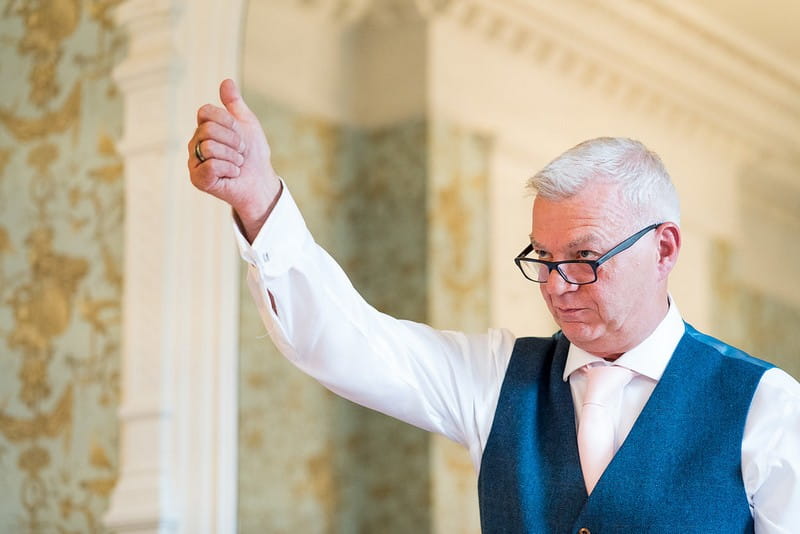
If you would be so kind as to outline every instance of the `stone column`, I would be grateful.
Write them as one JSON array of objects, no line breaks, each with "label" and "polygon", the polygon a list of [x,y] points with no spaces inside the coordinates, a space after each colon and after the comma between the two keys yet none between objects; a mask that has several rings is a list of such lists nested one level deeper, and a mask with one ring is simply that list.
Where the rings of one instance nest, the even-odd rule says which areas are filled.
[{"label": "stone column", "polygon": [[216,101],[216,87],[222,77],[236,75],[238,66],[241,1],[217,2],[210,0],[129,0],[118,7],[117,21],[129,34],[128,56],[114,73],[125,101],[124,131],[121,149],[125,167],[125,225],[120,472],[105,525],[120,533],[177,533],[234,532],[236,528],[236,398],[238,275],[236,254],[231,235],[228,209],[194,190],[188,181],[186,144],[195,126],[195,109],[204,102]]}]

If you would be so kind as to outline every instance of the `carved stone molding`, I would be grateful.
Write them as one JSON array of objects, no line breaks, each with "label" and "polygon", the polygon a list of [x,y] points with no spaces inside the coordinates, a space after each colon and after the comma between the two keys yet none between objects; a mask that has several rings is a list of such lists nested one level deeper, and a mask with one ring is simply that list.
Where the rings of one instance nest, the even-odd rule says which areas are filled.
[{"label": "carved stone molding", "polygon": [[433,16],[440,11],[453,0],[323,0],[312,2],[301,0],[283,0],[289,3],[293,3],[309,12],[313,12],[338,24],[350,25],[364,22],[381,25],[398,23],[413,18]]},{"label": "carved stone molding", "polygon": [[706,141],[749,145],[774,153],[798,154],[796,140],[800,134],[800,71],[797,66],[759,46],[750,39],[721,24],[687,0],[616,0],[609,2],[570,0],[559,2],[508,0],[333,0],[312,3],[286,0],[323,14],[337,23],[391,23],[422,15],[430,21],[452,20],[506,54],[521,58],[612,99],[648,113],[669,125]]},{"label": "carved stone molding", "polygon": [[128,55],[113,73],[124,98],[124,130],[121,148],[125,169],[125,222],[120,473],[105,524],[118,533],[175,533],[236,532],[236,457],[238,262],[232,240],[229,210],[191,188],[186,169],[186,143],[195,126],[196,107],[214,100],[219,79],[238,73],[242,1],[186,0],[127,0],[116,11],[117,23],[128,32]]},{"label": "carved stone molding", "polygon": [[707,136],[728,138],[730,142],[744,142],[773,151],[797,152],[796,140],[800,127],[800,77],[786,65],[764,53],[758,54],[740,44],[748,41],[740,36],[732,37],[716,30],[711,22],[692,19],[684,12],[685,3],[667,4],[653,0],[622,0],[592,3],[575,0],[563,2],[522,2],[515,0],[452,0],[439,14],[456,20],[466,29],[477,33],[507,52],[530,60],[592,90],[601,91],[604,96],[645,111],[675,127],[696,131],[700,127]]}]

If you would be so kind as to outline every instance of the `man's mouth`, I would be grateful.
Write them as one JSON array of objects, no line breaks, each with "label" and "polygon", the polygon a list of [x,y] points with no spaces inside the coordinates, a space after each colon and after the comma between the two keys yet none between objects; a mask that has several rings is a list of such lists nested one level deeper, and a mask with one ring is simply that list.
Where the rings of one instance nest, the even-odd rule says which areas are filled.
[{"label": "man's mouth", "polygon": [[563,319],[578,319],[586,310],[585,308],[575,307],[555,307],[558,316]]}]

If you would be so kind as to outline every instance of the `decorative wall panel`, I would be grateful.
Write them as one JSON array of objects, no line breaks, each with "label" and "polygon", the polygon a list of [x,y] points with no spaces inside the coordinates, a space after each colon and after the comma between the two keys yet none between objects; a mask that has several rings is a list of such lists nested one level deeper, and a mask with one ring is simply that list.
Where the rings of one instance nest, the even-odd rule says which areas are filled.
[{"label": "decorative wall panel", "polygon": [[98,0],[91,2],[6,2],[0,24],[0,75],[3,81],[3,97],[0,103],[0,473],[0,532],[101,532],[100,520],[117,477],[117,424],[120,329],[121,264],[123,208],[122,164],[115,145],[121,131],[121,104],[109,74],[124,47],[121,34],[111,23],[110,12],[118,0]]},{"label": "decorative wall panel", "polygon": [[[432,130],[429,159],[432,171],[428,185],[429,253],[428,307],[430,324],[438,328],[484,333],[489,325],[489,237],[490,233],[489,190],[489,167],[492,145],[490,137],[444,121],[437,121]],[[433,440],[432,463],[434,518],[432,532],[443,533],[480,534],[478,509],[476,473],[466,450],[443,437],[437,436]]]},{"label": "decorative wall panel", "polygon": [[[769,263],[762,263],[763,272],[742,273],[737,268],[737,254],[732,244],[722,241],[715,241],[711,249],[711,264],[713,272],[713,334],[725,341],[748,352],[752,355],[776,364],[800,380],[800,359],[797,354],[800,343],[800,307],[754,288],[748,283],[747,276],[769,276]],[[774,281],[781,284],[787,281]]]},{"label": "decorative wall panel", "polygon": [[[241,317],[239,516],[240,532],[427,532],[429,528],[429,485],[428,436],[423,432],[335,397],[287,363],[268,340],[246,289],[242,289]],[[406,318],[424,320],[426,235],[425,204],[426,135],[424,122],[411,121],[374,130],[338,126],[330,122],[292,112],[260,99],[257,95],[248,95],[251,107],[262,117],[272,144],[274,165],[291,189],[316,239],[338,259],[362,294],[379,309]]]}]

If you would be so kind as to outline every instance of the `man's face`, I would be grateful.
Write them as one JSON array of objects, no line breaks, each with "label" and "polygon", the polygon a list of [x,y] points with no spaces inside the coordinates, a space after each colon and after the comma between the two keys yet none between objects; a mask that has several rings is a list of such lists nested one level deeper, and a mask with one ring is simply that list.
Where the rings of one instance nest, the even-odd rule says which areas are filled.
[{"label": "man's face", "polygon": [[[634,347],[650,334],[664,316],[667,308],[666,273],[658,269],[659,257],[658,230],[645,235],[629,249],[618,254],[598,268],[596,283],[585,285],[568,284],[556,271],[551,272],[547,282],[540,285],[543,297],[553,317],[570,342],[591,353],[604,357],[614,357]],[[533,227],[531,235],[534,250],[530,257],[551,261],[582,259],[596,260],[620,242],[641,229],[614,185],[594,184],[567,200],[553,201],[537,197],[533,207]]]}]

